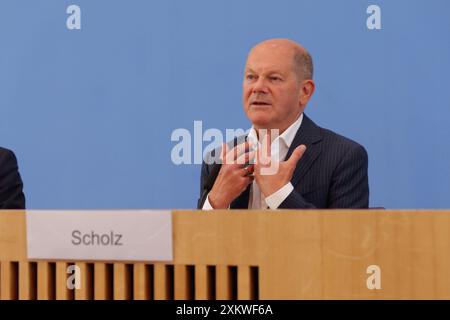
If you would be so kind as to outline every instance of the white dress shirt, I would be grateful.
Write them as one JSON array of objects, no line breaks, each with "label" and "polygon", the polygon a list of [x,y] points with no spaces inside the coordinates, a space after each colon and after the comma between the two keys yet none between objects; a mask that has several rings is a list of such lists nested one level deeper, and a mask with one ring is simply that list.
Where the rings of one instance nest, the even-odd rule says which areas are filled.
[{"label": "white dress shirt", "polygon": [[[274,193],[267,197],[264,197],[255,179],[250,189],[249,203],[248,208],[251,209],[277,209],[293,190],[294,188],[290,181],[285,185]],[[280,135],[274,139],[274,140],[271,144],[271,161],[284,161],[288,151],[303,120],[303,112],[297,120]],[[248,140],[252,142],[254,146],[260,147],[260,143],[254,127],[251,127],[248,137]],[[211,210],[213,209],[209,201],[209,194],[202,208],[204,210]]]}]

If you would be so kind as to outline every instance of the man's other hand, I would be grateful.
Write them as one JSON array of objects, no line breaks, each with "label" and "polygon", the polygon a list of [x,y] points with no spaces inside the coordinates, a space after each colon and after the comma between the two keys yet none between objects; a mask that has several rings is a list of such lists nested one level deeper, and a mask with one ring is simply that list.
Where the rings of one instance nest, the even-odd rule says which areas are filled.
[{"label": "man's other hand", "polygon": [[256,163],[254,169],[254,176],[261,191],[266,198],[273,194],[290,182],[298,162],[302,157],[306,150],[306,145],[300,145],[294,150],[289,159],[275,163],[275,160],[271,160],[271,149],[269,136],[267,135],[264,140],[264,145],[262,149],[258,148],[256,156]]}]

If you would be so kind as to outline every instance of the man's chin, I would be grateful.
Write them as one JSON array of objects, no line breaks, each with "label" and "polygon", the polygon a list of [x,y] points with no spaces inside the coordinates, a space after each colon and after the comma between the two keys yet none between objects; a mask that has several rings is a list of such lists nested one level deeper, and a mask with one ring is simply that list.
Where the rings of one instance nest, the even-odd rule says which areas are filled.
[{"label": "man's chin", "polygon": [[266,117],[262,116],[259,116],[253,115],[249,117],[249,119],[253,125],[254,126],[258,128],[269,128],[271,123],[270,119]]}]

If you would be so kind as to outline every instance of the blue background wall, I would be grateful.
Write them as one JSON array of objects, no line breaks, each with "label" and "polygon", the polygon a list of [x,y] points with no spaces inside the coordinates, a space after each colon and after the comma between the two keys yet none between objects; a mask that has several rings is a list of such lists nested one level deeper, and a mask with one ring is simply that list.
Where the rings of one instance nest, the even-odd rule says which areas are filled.
[{"label": "blue background wall", "polygon": [[[360,142],[369,152],[371,205],[392,208],[450,208],[450,0],[372,0],[279,0],[180,0],[124,1],[0,0],[0,145],[13,149],[18,157],[29,208],[194,208],[199,194],[199,165],[173,165],[170,153],[175,144],[170,138],[174,128],[185,128],[193,132],[194,120],[203,120],[203,128],[246,128],[250,126],[241,108],[241,83],[246,54],[255,43],[271,37],[287,37],[298,41],[308,48],[314,59],[317,90],[306,112],[317,123]],[[71,3],[81,6],[82,30],[68,30],[66,9]],[[371,3],[381,6],[382,30],[367,30],[367,8]]]}]

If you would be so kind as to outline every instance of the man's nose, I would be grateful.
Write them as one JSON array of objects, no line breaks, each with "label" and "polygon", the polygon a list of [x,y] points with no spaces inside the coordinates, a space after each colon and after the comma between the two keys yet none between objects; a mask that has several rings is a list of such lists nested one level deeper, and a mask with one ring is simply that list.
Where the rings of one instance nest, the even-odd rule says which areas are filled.
[{"label": "man's nose", "polygon": [[267,86],[265,81],[266,80],[261,77],[254,83],[253,88],[253,93],[267,93],[268,91]]}]

